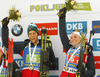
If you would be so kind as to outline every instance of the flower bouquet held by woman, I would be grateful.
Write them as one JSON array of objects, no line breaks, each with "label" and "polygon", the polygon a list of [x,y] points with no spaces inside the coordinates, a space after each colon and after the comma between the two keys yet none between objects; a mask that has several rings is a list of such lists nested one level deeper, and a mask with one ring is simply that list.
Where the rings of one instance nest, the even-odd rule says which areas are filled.
[{"label": "flower bouquet held by woman", "polygon": [[[21,15],[19,12],[19,10],[17,10],[13,7],[11,7],[9,11],[9,14],[8,19],[15,21],[20,21]],[[2,24],[6,24],[4,23],[6,22],[2,21],[1,20]]]},{"label": "flower bouquet held by woman", "polygon": [[[77,8],[76,3],[74,0],[66,0],[65,5],[64,9],[65,7],[67,11],[74,10],[78,9]],[[63,14],[63,12],[62,12],[58,12],[57,14],[60,18],[61,14]]]}]

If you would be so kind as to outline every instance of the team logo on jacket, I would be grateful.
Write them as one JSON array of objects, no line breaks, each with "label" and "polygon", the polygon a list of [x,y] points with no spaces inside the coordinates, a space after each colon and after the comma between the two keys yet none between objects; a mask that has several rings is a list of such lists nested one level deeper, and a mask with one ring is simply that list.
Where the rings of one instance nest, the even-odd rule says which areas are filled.
[{"label": "team logo on jacket", "polygon": [[13,35],[16,36],[20,36],[22,34],[23,30],[22,26],[18,24],[15,24],[12,29],[13,30],[11,30]]}]

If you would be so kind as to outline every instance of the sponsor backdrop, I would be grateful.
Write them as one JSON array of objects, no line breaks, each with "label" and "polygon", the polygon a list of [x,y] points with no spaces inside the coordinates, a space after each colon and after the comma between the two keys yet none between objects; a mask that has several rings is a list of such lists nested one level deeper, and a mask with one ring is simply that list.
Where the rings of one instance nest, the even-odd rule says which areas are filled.
[{"label": "sponsor backdrop", "polygon": [[[51,35],[51,37],[50,37],[53,44],[53,49],[58,62],[58,68],[55,70],[50,70],[50,77],[59,77],[64,66],[65,59],[66,55],[64,51],[63,47],[60,40],[59,33],[59,22],[57,14],[60,8],[64,7],[65,0],[27,0],[2,0],[0,3],[0,11],[1,9],[0,16],[0,22],[4,17],[9,16],[9,10],[12,6],[19,10],[22,16],[20,22],[14,21],[16,22],[10,21],[9,25],[9,36],[14,39],[14,42],[23,42],[23,40],[28,38],[27,33],[27,27],[30,23],[34,23],[38,25],[39,31],[39,35],[41,35],[41,26],[46,26],[48,30],[47,33],[49,35]],[[87,29],[87,39],[89,39],[91,29],[95,31],[95,35],[93,36],[92,37],[90,44],[93,45],[93,51],[95,62],[95,66],[96,72],[95,77],[99,76],[100,72],[100,9],[98,9],[100,6],[99,4],[100,2],[99,0],[76,0],[78,6],[78,10],[74,11],[67,12],[66,17],[66,31],[68,34],[69,37],[71,33],[74,29],[79,29],[81,32],[83,28],[82,25],[86,25]],[[15,54],[14,57],[14,59],[19,66],[20,68],[20,70],[22,70],[23,64],[23,60],[21,56],[17,54]],[[1,26],[3,25],[0,25],[0,32],[1,30]],[[1,37],[0,39],[0,46],[1,44]],[[42,36],[39,36],[39,40],[41,37]],[[1,31],[0,33],[0,38],[1,36]]]}]

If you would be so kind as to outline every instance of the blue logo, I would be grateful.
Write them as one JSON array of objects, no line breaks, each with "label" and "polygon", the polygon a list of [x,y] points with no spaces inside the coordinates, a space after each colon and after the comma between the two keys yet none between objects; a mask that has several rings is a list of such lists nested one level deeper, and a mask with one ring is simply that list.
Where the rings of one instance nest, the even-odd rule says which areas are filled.
[{"label": "blue logo", "polygon": [[18,24],[17,24],[13,26],[12,30],[11,30],[13,35],[16,36],[20,36],[22,34],[23,30],[22,26]]},{"label": "blue logo", "polygon": [[100,51],[100,38],[96,39],[91,40],[93,41],[93,45],[92,43],[93,47],[93,51]]},{"label": "blue logo", "polygon": [[95,32],[96,33],[100,33],[100,21],[92,21],[92,28]]},{"label": "blue logo", "polygon": [[82,33],[83,32],[83,28],[86,29],[87,29],[87,21],[83,21],[79,22],[66,22],[66,31],[69,36],[71,34],[73,30],[77,29]]}]

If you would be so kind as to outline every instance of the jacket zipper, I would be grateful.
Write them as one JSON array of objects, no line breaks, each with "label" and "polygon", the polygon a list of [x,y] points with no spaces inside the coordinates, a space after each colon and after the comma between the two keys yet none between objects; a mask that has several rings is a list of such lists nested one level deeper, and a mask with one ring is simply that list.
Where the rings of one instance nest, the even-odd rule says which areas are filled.
[{"label": "jacket zipper", "polygon": [[31,76],[32,77],[33,71],[32,69]]},{"label": "jacket zipper", "polygon": [[68,72],[68,77],[69,77],[69,73]]}]

